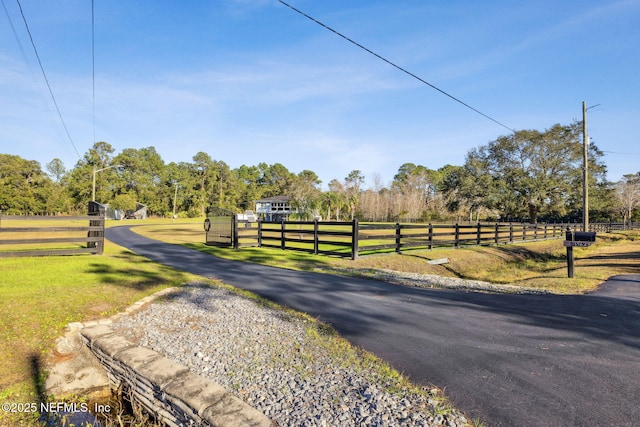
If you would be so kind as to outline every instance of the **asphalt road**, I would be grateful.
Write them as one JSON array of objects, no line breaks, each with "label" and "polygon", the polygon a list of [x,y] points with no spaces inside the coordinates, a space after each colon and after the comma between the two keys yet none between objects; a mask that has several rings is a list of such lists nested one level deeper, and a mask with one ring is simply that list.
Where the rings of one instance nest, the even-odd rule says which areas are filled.
[{"label": "asphalt road", "polygon": [[333,326],[345,338],[379,356],[420,384],[434,384],[444,389],[454,405],[473,418],[478,418],[489,426],[640,426],[640,274],[613,277],[596,292],[580,296],[526,295],[509,295],[403,287],[379,281],[294,271],[220,259],[197,251],[144,238],[130,231],[128,227],[115,227],[105,230],[108,239],[152,260],[249,290],[279,303],[310,314]]}]

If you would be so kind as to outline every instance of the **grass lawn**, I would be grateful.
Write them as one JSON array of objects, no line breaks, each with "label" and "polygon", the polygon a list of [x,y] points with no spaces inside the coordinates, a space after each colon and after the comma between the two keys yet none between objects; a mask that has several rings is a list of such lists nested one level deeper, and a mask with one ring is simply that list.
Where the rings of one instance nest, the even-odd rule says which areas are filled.
[{"label": "grass lawn", "polygon": [[[63,329],[69,322],[84,321],[105,317],[120,311],[145,296],[167,287],[203,279],[156,264],[110,242],[106,242],[104,256],[59,256],[0,259],[0,355],[3,359],[0,369],[0,402],[35,402],[45,374],[34,369],[34,362],[43,363],[53,346],[55,339],[63,334]],[[108,221],[107,227],[125,224],[141,225],[133,230],[151,238],[192,247],[221,257],[294,269],[364,274],[372,269],[384,269],[450,276],[535,287],[561,293],[579,293],[594,289],[605,279],[615,274],[640,273],[640,231],[598,235],[598,242],[590,248],[576,250],[575,279],[567,279],[565,252],[561,239],[523,244],[482,247],[413,251],[397,254],[364,256],[355,261],[342,258],[312,255],[308,253],[265,248],[244,248],[235,250],[204,245],[203,220],[186,220]],[[33,417],[11,415],[0,411],[0,426],[36,424]],[[450,264],[430,265],[426,260],[449,257]]]},{"label": "grass lawn", "polygon": [[[41,394],[46,376],[45,366],[57,337],[63,335],[65,326],[71,322],[81,322],[107,317],[123,310],[134,302],[161,289],[194,281],[203,282],[207,279],[175,270],[152,262],[125,249],[107,241],[104,255],[56,256],[38,257],[0,258],[0,357],[4,360],[0,367],[0,402],[32,404],[48,397]],[[404,389],[414,387],[407,379],[374,356],[361,353],[329,329],[321,334],[318,345],[327,346],[342,360],[349,361],[355,366],[373,364],[381,374]],[[162,232],[174,236],[186,243],[203,234],[201,221],[160,222],[151,220],[145,222],[153,231],[153,224],[161,223]],[[315,266],[326,265],[321,257],[288,251],[276,250],[266,256],[268,262],[291,267],[307,265],[313,261]],[[0,411],[0,426],[40,426],[36,413],[17,414]],[[246,261],[266,263],[263,252],[248,250],[231,252]],[[440,409],[447,412],[450,404],[442,394],[435,393],[430,397],[436,400]],[[326,326],[318,324],[309,333],[325,331]],[[127,222],[108,222],[107,226],[120,225]],[[249,293],[237,291],[245,296],[256,298]],[[225,250],[201,245],[210,250]],[[271,304],[262,300],[261,304]]]},{"label": "grass lawn", "polygon": [[[236,250],[204,245],[205,235],[201,221],[188,224],[158,222],[133,228],[138,233],[158,240],[184,245],[225,258],[302,270],[343,271],[348,274],[363,274],[372,269],[386,269],[399,271],[455,277],[530,287],[557,293],[582,293],[594,290],[606,279],[617,274],[640,273],[640,230],[610,233],[599,233],[595,244],[588,248],[574,248],[575,274],[571,280],[567,276],[566,248],[562,244],[563,239],[558,239],[505,245],[405,251],[401,254],[390,254],[362,256],[355,260],[316,255],[288,250],[249,247]],[[440,258],[448,258],[450,263],[441,265],[431,265],[426,261]]]},{"label": "grass lawn", "polygon": [[[4,362],[0,366],[0,402],[37,402],[38,382],[43,380],[44,376],[35,377],[34,363],[43,363],[53,346],[55,339],[63,334],[64,327],[70,322],[91,320],[115,314],[145,296],[167,287],[180,285],[194,279],[194,276],[155,264],[122,248],[107,242],[104,256],[89,255],[13,258],[0,259],[0,356]],[[17,417],[0,411],[0,425],[27,425],[34,420],[26,415]]]}]

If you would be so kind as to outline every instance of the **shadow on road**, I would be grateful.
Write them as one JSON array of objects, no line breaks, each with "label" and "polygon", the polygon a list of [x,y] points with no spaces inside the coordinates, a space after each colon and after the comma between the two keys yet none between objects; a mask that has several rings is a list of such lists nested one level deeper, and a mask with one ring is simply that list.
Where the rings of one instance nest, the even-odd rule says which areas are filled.
[{"label": "shadow on road", "polygon": [[640,275],[614,277],[594,293],[583,295],[518,295],[417,288],[395,285],[376,280],[288,270],[217,258],[188,248],[151,241],[120,227],[107,229],[107,238],[157,262],[243,288],[280,304],[308,313],[331,325],[344,337],[384,359],[418,383],[435,384],[445,389],[455,405],[473,417],[479,417],[491,425],[632,425],[640,416],[637,398],[640,392]]}]

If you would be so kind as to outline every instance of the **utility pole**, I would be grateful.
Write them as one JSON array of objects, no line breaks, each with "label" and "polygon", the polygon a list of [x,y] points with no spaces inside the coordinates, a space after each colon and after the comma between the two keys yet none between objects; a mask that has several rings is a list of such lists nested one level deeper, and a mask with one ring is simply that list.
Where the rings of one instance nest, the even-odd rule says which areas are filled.
[{"label": "utility pole", "polygon": [[587,110],[598,106],[601,104],[597,104],[590,107],[586,107],[586,102],[582,101],[583,116],[582,128],[583,138],[583,231],[588,232],[589,226],[589,217],[588,172],[588,149],[590,144],[587,127]]},{"label": "utility pole", "polygon": [[583,129],[583,231],[588,231],[589,223],[589,215],[588,192],[588,151],[589,141],[587,127],[587,111],[586,102],[582,101],[583,121],[582,123]]},{"label": "utility pole", "polygon": [[175,221],[176,215],[176,211],[177,193],[179,185],[176,182],[175,187],[174,197],[173,204],[173,221]]},{"label": "utility pole", "polygon": [[93,166],[92,183],[92,201],[97,201],[95,200],[96,196],[96,175],[97,173],[108,169],[115,168],[123,168],[123,166],[121,165],[113,165],[105,167],[97,170],[95,165]]}]

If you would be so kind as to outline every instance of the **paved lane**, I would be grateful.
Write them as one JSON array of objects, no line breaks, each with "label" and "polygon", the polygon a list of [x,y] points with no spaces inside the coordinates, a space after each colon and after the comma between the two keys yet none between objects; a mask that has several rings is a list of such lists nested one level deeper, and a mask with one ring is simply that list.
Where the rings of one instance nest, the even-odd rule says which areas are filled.
[{"label": "paved lane", "polygon": [[444,389],[455,405],[472,418],[480,418],[488,426],[638,426],[640,421],[640,275],[615,276],[597,292],[582,296],[521,295],[493,295],[469,292],[409,288],[372,280],[293,271],[219,259],[190,249],[151,240],[131,232],[128,227],[115,227],[106,230],[108,239],[152,260],[207,277],[213,277],[317,317],[331,325],[350,341],[378,355],[420,384],[431,382]]}]

